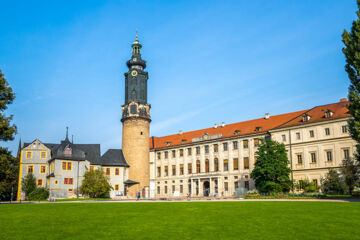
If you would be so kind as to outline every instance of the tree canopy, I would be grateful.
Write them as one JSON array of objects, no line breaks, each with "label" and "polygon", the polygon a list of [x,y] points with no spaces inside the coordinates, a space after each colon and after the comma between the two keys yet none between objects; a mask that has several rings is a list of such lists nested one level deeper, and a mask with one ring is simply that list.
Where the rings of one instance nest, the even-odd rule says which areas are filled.
[{"label": "tree canopy", "polygon": [[356,157],[359,162],[360,160],[360,96],[360,36],[360,0],[357,0],[358,10],[356,13],[358,18],[352,23],[351,31],[344,30],[342,37],[343,42],[345,46],[342,50],[346,58],[346,62],[345,69],[347,73],[350,80],[349,92],[348,95],[350,104],[349,105],[349,111],[353,118],[348,121],[350,134],[355,141],[357,141],[357,152]]},{"label": "tree canopy", "polygon": [[109,194],[112,188],[112,187],[109,182],[109,177],[105,176],[104,172],[102,168],[100,168],[93,171],[89,171],[85,173],[84,178],[84,179],[80,188],[80,192],[84,195],[86,195],[92,198],[105,197],[109,197]]},{"label": "tree canopy", "polygon": [[289,167],[289,162],[285,145],[272,140],[265,141],[263,139],[256,153],[258,156],[255,166],[251,174],[251,178],[255,181],[255,185],[257,189],[261,192],[289,192],[291,185],[291,181],[289,175],[291,171]]},{"label": "tree canopy", "polygon": [[6,141],[11,140],[13,140],[16,133],[17,129],[15,125],[11,125],[11,123],[13,116],[11,115],[7,117],[5,116],[4,112],[7,108],[9,104],[10,104],[14,101],[15,97],[15,95],[12,90],[4,76],[4,75],[0,69],[0,140]]},{"label": "tree canopy", "polygon": [[36,180],[35,176],[31,173],[28,173],[22,180],[21,184],[22,186],[22,190],[25,194],[25,196],[27,199],[29,195],[35,190],[37,186],[36,185]]}]

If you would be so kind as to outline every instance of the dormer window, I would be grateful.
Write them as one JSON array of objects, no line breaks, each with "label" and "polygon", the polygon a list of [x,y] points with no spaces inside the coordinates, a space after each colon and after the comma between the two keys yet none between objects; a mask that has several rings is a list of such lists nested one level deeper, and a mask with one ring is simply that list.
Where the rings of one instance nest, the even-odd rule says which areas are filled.
[{"label": "dormer window", "polygon": [[331,118],[333,116],[333,112],[332,111],[328,109],[325,113],[325,118]]},{"label": "dormer window", "polygon": [[64,154],[67,155],[71,155],[72,154],[72,150],[68,145],[64,150]]},{"label": "dormer window", "polygon": [[185,143],[187,140],[186,139],[182,139],[182,143]]},{"label": "dormer window", "polygon": [[171,142],[166,142],[166,146],[170,146],[171,144]]},{"label": "dormer window", "polygon": [[312,118],[307,114],[306,113],[302,115],[303,119],[302,120],[303,122],[307,122]]},{"label": "dormer window", "polygon": [[236,135],[240,133],[240,130],[235,130],[234,133]]},{"label": "dormer window", "polygon": [[255,131],[260,131],[261,130],[261,126],[260,128],[259,126],[255,128]]}]

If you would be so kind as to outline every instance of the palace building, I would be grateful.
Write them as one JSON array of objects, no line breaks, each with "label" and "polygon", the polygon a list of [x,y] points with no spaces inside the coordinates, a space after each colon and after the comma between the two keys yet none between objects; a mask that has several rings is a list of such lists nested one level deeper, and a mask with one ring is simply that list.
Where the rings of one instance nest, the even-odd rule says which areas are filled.
[{"label": "palace building", "polygon": [[161,198],[193,196],[205,197],[210,196],[220,196],[229,197],[234,196],[239,192],[255,189],[254,182],[249,178],[257,158],[256,151],[261,139],[272,139],[285,144],[291,168],[291,179],[295,181],[307,179],[319,185],[321,180],[330,168],[339,168],[343,160],[352,156],[356,149],[355,142],[348,133],[347,120],[351,117],[348,112],[348,100],[342,99],[336,103],[316,107],[300,111],[271,116],[267,114],[261,118],[237,123],[216,125],[209,128],[159,137],[149,137],[150,123],[150,105],[147,100],[147,88],[148,74],[145,70],[146,63],[141,56],[141,45],[137,37],[132,46],[132,57],[127,63],[128,70],[125,74],[125,101],[122,107],[122,149],[109,149],[101,156],[100,151],[100,144],[75,144],[68,139],[68,130],[64,140],[59,143],[44,143],[37,139],[32,142],[20,144],[18,154],[20,160],[18,200],[26,198],[20,186],[23,178],[29,173],[33,173],[36,179],[37,185],[48,188],[52,198],[69,198],[81,196],[79,190],[86,172],[101,168],[108,177],[113,189],[110,193],[111,198],[134,198],[138,192],[144,198]]},{"label": "palace building", "polygon": [[272,116],[267,114],[262,118],[230,124],[215,125],[210,128],[188,132],[181,131],[177,134],[161,137],[152,137],[150,143],[151,188],[151,196],[159,198],[174,196],[185,196],[189,193],[193,196],[234,196],[238,189],[251,190],[255,188],[254,183],[249,177],[257,158],[256,153],[259,139],[272,139],[285,144],[290,162],[291,174],[291,179],[296,181],[307,179],[319,185],[321,178],[325,176],[329,168],[338,168],[344,159],[349,158],[356,149],[355,144],[348,132],[347,121],[350,117],[347,107],[348,103],[347,99],[342,99],[337,103],[325,105],[301,111]]}]

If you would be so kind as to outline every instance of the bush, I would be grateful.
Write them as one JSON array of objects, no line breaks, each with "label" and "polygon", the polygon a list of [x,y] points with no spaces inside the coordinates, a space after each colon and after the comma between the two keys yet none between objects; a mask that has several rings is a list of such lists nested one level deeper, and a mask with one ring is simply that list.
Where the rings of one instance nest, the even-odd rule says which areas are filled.
[{"label": "bush", "polygon": [[37,201],[44,200],[48,199],[49,195],[49,191],[46,188],[40,187],[38,188],[37,188],[29,194],[27,198],[28,200]]},{"label": "bush", "polygon": [[340,177],[337,171],[333,169],[329,169],[329,171],[324,179],[321,180],[321,189],[324,194],[333,195],[341,194],[339,195],[341,195],[345,193],[347,188],[346,184],[344,182]]},{"label": "bush", "polygon": [[352,196],[360,197],[360,188],[355,188],[352,192]]},{"label": "bush", "polygon": [[32,191],[33,192],[36,188],[36,180],[35,176],[31,173],[28,173],[22,180],[22,190],[25,194],[26,199],[28,199],[28,197]]},{"label": "bush", "polygon": [[281,185],[277,183],[268,181],[268,182],[265,183],[260,190],[261,192],[266,193],[281,193],[283,189],[282,185]]},{"label": "bush", "polygon": [[112,188],[111,184],[109,182],[109,177],[105,176],[104,172],[102,168],[100,168],[93,171],[89,171],[85,173],[84,178],[84,179],[80,188],[80,192],[84,195],[88,196],[91,198],[104,198],[109,197],[109,194]]},{"label": "bush", "polygon": [[316,188],[318,187],[312,184],[310,184],[310,185],[305,187],[304,191],[307,193],[310,193],[317,192],[318,189]]}]

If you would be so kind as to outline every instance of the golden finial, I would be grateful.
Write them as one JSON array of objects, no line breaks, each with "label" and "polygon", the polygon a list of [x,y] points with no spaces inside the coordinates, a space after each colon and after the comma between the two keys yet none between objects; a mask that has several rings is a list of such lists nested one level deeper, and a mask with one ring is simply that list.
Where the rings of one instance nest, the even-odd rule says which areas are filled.
[{"label": "golden finial", "polygon": [[138,31],[136,29],[136,40],[138,40]]}]

